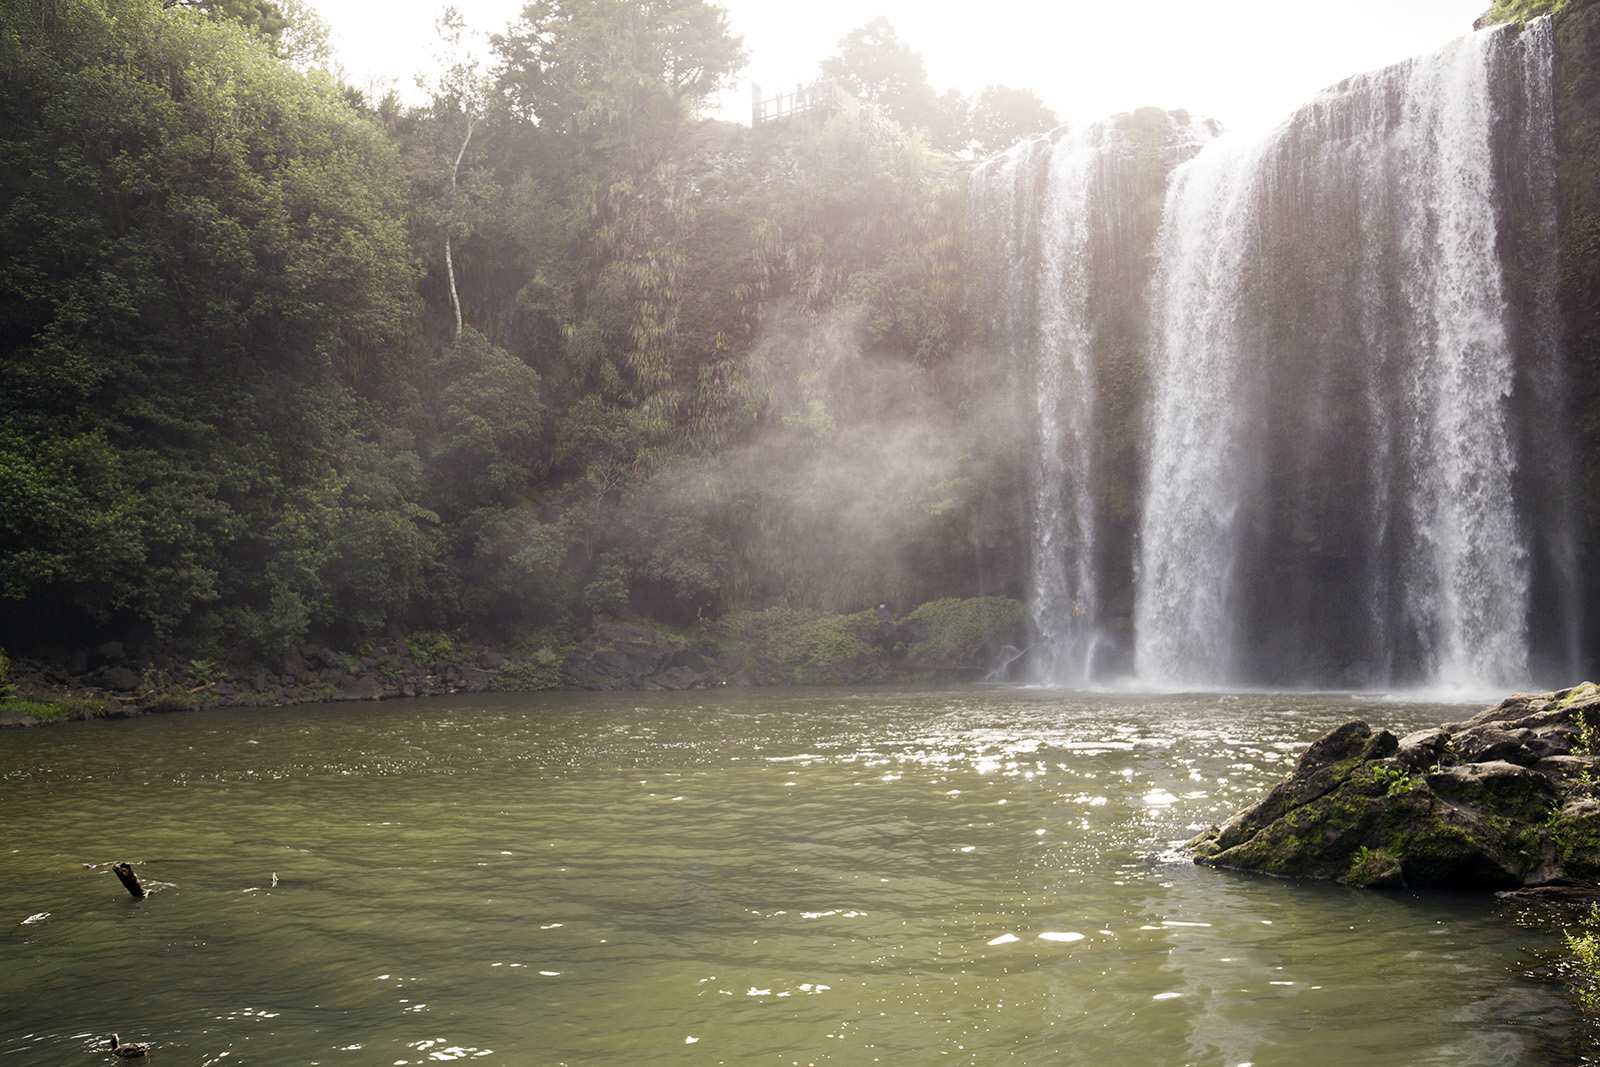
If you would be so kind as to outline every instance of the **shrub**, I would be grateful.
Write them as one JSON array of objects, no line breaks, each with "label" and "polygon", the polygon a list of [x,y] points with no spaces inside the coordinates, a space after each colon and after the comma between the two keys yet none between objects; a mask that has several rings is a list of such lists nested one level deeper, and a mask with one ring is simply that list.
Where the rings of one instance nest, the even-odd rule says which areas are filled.
[{"label": "shrub", "polygon": [[596,576],[584,589],[583,596],[586,607],[594,614],[617,614],[628,606],[629,592],[626,580],[626,571],[620,560],[613,554],[608,553],[603,559]]},{"label": "shrub", "polygon": [[1577,933],[1564,929],[1563,936],[1567,947],[1572,956],[1571,982],[1580,1007],[1588,1015],[1600,1014],[1600,904],[1592,906]]},{"label": "shrub", "polygon": [[492,682],[492,689],[496,691],[513,692],[535,692],[559,688],[564,685],[559,667],[571,650],[571,645],[559,650],[543,647],[534,652],[525,659],[509,660],[502,665]]},{"label": "shrub", "polygon": [[1409,787],[1410,779],[1409,773],[1403,769],[1381,766],[1373,767],[1374,780],[1386,788],[1386,795],[1391,797],[1403,792]]},{"label": "shrub", "polygon": [[1002,597],[982,597],[966,599],[945,598],[921,605],[906,617],[906,623],[925,630],[927,635],[914,643],[907,658],[908,665],[927,669],[940,668],[970,671],[987,669],[1004,646],[1023,644],[1025,639],[1026,607],[1019,601]]},{"label": "shrub", "polygon": [[443,631],[418,631],[408,638],[406,644],[413,662],[423,666],[442,659],[452,659],[457,653],[461,642],[457,636]]},{"label": "shrub", "polygon": [[883,674],[882,665],[873,661],[874,649],[858,636],[861,630],[878,626],[878,619],[871,611],[845,616],[827,615],[807,609],[779,606],[759,612],[739,612],[723,620],[722,627],[727,645],[747,655],[762,681],[807,684],[837,684],[842,682],[879,680]]}]

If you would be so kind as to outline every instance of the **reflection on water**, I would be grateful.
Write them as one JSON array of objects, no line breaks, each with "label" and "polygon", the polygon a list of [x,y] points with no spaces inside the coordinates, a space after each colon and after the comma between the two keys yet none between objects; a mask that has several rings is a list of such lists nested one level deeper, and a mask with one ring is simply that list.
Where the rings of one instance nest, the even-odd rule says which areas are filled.
[{"label": "reflection on water", "polygon": [[[786,691],[469,698],[332,708],[213,712],[0,734],[0,804],[9,815],[0,860],[0,1055],[31,1064],[82,1063],[113,1032],[155,1045],[152,1062],[410,1064],[452,1060],[552,1064],[868,1064],[898,1058],[955,1063],[1524,1065],[1575,1062],[1565,1042],[1574,1020],[1559,987],[1526,975],[1552,947],[1552,927],[1516,904],[1437,894],[1371,893],[1193,868],[1173,846],[1257,797],[1309,740],[1353,715],[1400,731],[1463,717],[1463,708],[1296,695],[1138,697],[985,687],[944,690]],[[104,865],[126,857],[156,893],[133,902]]]}]

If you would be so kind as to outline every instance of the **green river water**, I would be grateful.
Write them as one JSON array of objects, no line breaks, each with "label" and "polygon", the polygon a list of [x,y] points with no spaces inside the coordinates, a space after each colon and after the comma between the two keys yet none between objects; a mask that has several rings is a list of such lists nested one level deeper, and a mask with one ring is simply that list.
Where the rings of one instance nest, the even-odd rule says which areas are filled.
[{"label": "green river water", "polygon": [[[1311,739],[1352,716],[1404,733],[1476,710],[1372,698],[1293,695],[1145,696],[971,686],[928,690],[736,690],[682,694],[539,694],[195,713],[0,733],[0,1061],[44,1065],[110,1062],[105,1035],[152,1043],[148,1064],[773,1064],[1290,1065],[1538,1065],[1576,1063],[1576,1019],[1561,984],[1548,976],[1562,914],[1488,897],[1366,892],[1195,868],[1173,846],[1257,798]],[[154,894],[135,902],[105,865],[129,859]]]}]

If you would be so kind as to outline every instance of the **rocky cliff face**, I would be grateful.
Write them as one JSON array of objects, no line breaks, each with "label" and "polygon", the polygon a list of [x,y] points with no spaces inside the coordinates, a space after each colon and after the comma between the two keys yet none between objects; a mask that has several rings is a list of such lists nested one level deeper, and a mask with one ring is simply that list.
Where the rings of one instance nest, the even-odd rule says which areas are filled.
[{"label": "rocky cliff face", "polygon": [[1600,884],[1600,759],[1600,688],[1589,684],[1541,696],[1516,695],[1468,720],[1399,738],[1355,720],[1336,729],[1309,747],[1289,776],[1256,805],[1190,842],[1198,863],[1297,878],[1327,879],[1370,887],[1445,887],[1496,890],[1551,886],[1594,887]]},{"label": "rocky cliff face", "polygon": [[[1600,548],[1600,421],[1594,417],[1600,410],[1600,4],[1593,4],[1558,19],[1553,77],[1556,118],[1560,298],[1568,366],[1572,368],[1581,483],[1586,555],[1592,564],[1586,570],[1587,603],[1596,603],[1594,594],[1600,591],[1600,576],[1592,565]],[[1591,611],[1587,629],[1593,634],[1596,622]]]}]

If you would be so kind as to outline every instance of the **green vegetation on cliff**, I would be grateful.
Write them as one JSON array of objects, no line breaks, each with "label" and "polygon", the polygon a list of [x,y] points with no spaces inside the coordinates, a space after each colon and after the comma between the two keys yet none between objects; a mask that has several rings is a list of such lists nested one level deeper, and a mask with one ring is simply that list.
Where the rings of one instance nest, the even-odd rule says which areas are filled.
[{"label": "green vegetation on cliff", "polygon": [[1523,21],[1545,15],[1559,16],[1591,5],[1597,0],[1494,0],[1492,6],[1475,20],[1474,27],[1480,28],[1512,22]]}]

